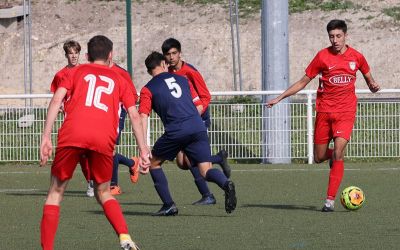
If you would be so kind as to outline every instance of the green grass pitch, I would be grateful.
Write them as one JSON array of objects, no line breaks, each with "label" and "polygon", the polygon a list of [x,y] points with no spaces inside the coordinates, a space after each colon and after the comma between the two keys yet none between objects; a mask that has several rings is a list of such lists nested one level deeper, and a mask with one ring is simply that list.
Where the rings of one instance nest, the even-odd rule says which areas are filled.
[{"label": "green grass pitch", "polygon": [[[150,175],[142,176],[137,185],[130,184],[127,168],[120,166],[120,185],[124,193],[118,197],[128,223],[131,234],[144,250],[189,249],[214,249],[218,250],[247,249],[400,249],[400,168],[397,162],[378,162],[376,163],[347,163],[341,190],[345,187],[352,185],[360,186],[366,194],[366,203],[359,211],[346,211],[336,198],[336,209],[334,213],[323,213],[319,211],[324,201],[329,171],[327,164],[313,165],[233,165],[232,179],[236,185],[238,201],[237,209],[231,214],[225,214],[223,192],[214,184],[209,185],[217,200],[217,204],[212,206],[192,206],[192,202],[200,198],[190,173],[179,169],[173,165],[164,165],[173,197],[179,209],[179,215],[174,217],[154,217],[150,215],[161,207],[161,203],[153,187]],[[40,249],[40,236],[39,225],[42,213],[42,207],[49,182],[49,167],[41,168],[31,165],[1,164],[0,169],[0,249]],[[94,198],[85,197],[86,184],[79,168],[68,187],[61,209],[61,216],[55,243],[55,250],[88,249],[119,249],[117,238]]]}]

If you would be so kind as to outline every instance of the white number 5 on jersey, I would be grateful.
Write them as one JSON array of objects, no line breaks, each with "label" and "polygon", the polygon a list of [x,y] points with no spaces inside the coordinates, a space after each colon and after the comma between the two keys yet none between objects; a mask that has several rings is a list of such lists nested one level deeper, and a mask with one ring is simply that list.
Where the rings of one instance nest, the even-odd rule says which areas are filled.
[{"label": "white number 5 on jersey", "polygon": [[180,98],[182,94],[182,91],[180,86],[176,83],[176,79],[174,77],[170,77],[172,78],[165,79],[165,81],[168,87],[171,91],[171,95],[176,98]]},{"label": "white number 5 on jersey", "polygon": [[87,74],[84,79],[88,82],[89,85],[87,94],[86,99],[85,105],[89,107],[93,105],[93,106],[106,112],[108,111],[108,107],[104,104],[100,102],[101,98],[101,96],[103,93],[107,94],[111,94],[113,91],[115,83],[112,79],[105,76],[100,75],[99,78],[103,81],[109,84],[108,85],[107,87],[103,86],[98,86],[96,89],[96,83],[97,79],[95,75],[91,74]]}]

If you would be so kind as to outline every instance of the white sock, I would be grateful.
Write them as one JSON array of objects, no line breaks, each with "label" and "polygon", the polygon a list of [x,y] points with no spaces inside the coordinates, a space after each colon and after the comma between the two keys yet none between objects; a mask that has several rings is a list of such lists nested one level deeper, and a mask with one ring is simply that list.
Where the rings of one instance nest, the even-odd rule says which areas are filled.
[{"label": "white sock", "polygon": [[334,203],[335,201],[330,199],[326,199],[325,204],[326,207],[332,207],[333,208],[334,207]]}]

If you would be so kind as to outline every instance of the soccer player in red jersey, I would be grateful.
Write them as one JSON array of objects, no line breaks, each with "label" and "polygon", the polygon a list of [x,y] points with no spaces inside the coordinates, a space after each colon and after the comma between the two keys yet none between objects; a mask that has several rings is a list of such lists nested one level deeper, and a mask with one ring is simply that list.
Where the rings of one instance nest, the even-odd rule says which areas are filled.
[{"label": "soccer player in red jersey", "polygon": [[50,250],[54,249],[54,240],[59,221],[60,207],[64,192],[82,155],[87,157],[91,177],[94,181],[96,200],[102,205],[105,215],[119,237],[121,249],[138,249],[129,234],[127,225],[118,202],[110,193],[110,181],[112,173],[113,152],[118,131],[118,124],[121,101],[127,109],[140,154],[140,164],[143,169],[147,169],[150,164],[149,160],[150,152],[145,142],[143,129],[139,114],[136,109],[136,94],[131,84],[124,79],[118,74],[109,68],[109,63],[112,58],[113,43],[105,36],[98,35],[90,39],[88,43],[88,59],[91,63],[74,67],[61,81],[49,105],[40,147],[40,165],[44,166],[52,153],[51,131],[59,109],[64,101],[65,120],[58,132],[58,141],[54,159],[51,169],[51,177],[50,186],[43,210],[43,216],[41,222],[41,245],[43,249]]},{"label": "soccer player in red jersey", "polygon": [[[67,65],[60,70],[56,73],[50,86],[50,90],[53,94],[56,91],[63,77],[67,75],[73,67],[79,65],[79,58],[81,49],[81,45],[76,41],[70,40],[65,42],[63,46],[63,50],[64,50],[67,61]],[[80,161],[81,168],[86,180],[88,184],[86,193],[88,197],[93,197],[94,195],[93,181],[90,181],[89,170],[86,157],[83,156]],[[61,110],[62,112],[62,107]]]},{"label": "soccer player in red jersey", "polygon": [[[162,50],[169,66],[169,72],[186,77],[193,86],[201,101],[201,105],[197,106],[198,111],[201,116],[206,127],[209,128],[211,124],[210,114],[208,109],[211,99],[211,95],[201,74],[191,65],[181,59],[181,45],[179,41],[173,38],[169,38],[162,43]],[[193,205],[208,205],[215,204],[216,200],[214,196],[210,191],[205,180],[201,175],[197,167],[193,167],[188,159],[183,152],[179,152],[176,158],[176,160],[178,167],[185,170],[190,169],[195,181],[197,187],[202,196],[201,199],[193,203]],[[215,155],[211,155],[211,162],[216,163],[220,165],[226,177],[229,178],[231,173],[231,169],[227,160],[228,154],[225,150],[221,150]]]},{"label": "soccer player in red jersey", "polygon": [[[344,157],[345,149],[350,139],[355,119],[357,103],[357,98],[355,94],[356,71],[360,70],[365,80],[367,85],[372,93],[379,91],[380,87],[375,81],[371,74],[369,65],[362,54],[346,44],[347,32],[347,26],[344,20],[331,20],[327,25],[327,30],[331,46],[320,51],[317,54],[305,70],[305,75],[298,81],[291,86],[279,96],[267,102],[267,106],[271,107],[283,99],[292,95],[303,89],[313,78],[319,75],[319,86],[317,91],[316,104],[316,114],[314,138],[314,162],[319,163],[329,160],[330,170],[328,187],[326,200],[321,212],[330,212],[334,211],[334,201],[344,173]],[[333,148],[329,148],[329,142],[333,139],[334,143]]]}]

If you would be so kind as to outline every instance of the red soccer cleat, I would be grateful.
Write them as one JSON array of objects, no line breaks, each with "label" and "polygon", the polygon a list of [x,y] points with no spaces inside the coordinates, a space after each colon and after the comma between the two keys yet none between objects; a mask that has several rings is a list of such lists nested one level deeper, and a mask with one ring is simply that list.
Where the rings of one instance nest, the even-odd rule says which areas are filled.
[{"label": "red soccer cleat", "polygon": [[118,186],[111,186],[110,189],[111,194],[114,196],[122,194],[122,191],[120,187]]},{"label": "red soccer cleat", "polygon": [[139,179],[139,158],[137,157],[132,157],[133,162],[134,160],[134,164],[132,167],[131,166],[129,171],[130,175],[130,179],[132,183],[137,183]]}]

